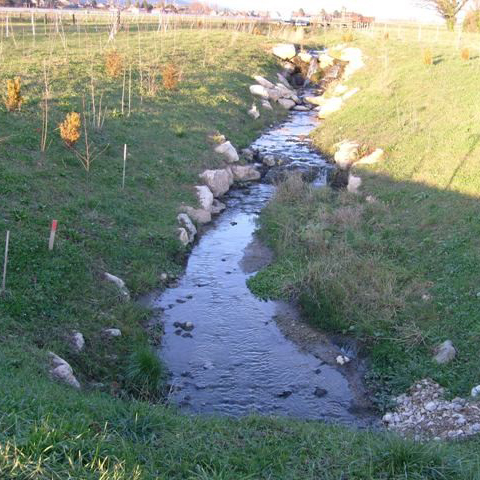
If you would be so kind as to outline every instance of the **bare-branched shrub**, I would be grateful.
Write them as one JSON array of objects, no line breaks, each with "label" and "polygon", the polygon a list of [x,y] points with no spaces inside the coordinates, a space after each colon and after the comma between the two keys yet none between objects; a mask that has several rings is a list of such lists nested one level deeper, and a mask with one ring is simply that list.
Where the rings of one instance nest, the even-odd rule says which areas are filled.
[{"label": "bare-branched shrub", "polygon": [[384,40],[389,40],[390,36],[389,32],[385,32],[384,35]]},{"label": "bare-branched shrub", "polygon": [[105,66],[107,74],[112,77],[118,77],[123,71],[123,58],[116,50],[112,50],[106,54],[105,61]]},{"label": "bare-branched shrub", "polygon": [[180,73],[177,67],[174,64],[170,63],[163,68],[162,73],[162,78],[163,86],[168,90],[174,90],[177,86],[179,82],[180,78]]},{"label": "bare-branched shrub", "polygon": [[72,147],[78,141],[80,137],[81,119],[80,114],[76,112],[72,112],[67,114],[65,120],[59,125],[60,133],[61,137],[67,146]]},{"label": "bare-branched shrub", "polygon": [[425,65],[432,65],[433,63],[433,56],[432,51],[428,48],[423,51],[423,61]]},{"label": "bare-branched shrub", "polygon": [[342,36],[342,41],[347,43],[355,41],[354,40],[354,38],[353,33],[349,32],[348,33],[344,33]]},{"label": "bare-branched shrub", "polygon": [[467,48],[463,48],[461,52],[461,56],[462,60],[467,61],[471,60],[470,59],[470,50]]},{"label": "bare-branched shrub", "polygon": [[19,110],[21,106],[23,99],[21,95],[21,81],[20,77],[16,77],[13,79],[7,79],[7,95],[5,101],[6,108],[11,111]]}]

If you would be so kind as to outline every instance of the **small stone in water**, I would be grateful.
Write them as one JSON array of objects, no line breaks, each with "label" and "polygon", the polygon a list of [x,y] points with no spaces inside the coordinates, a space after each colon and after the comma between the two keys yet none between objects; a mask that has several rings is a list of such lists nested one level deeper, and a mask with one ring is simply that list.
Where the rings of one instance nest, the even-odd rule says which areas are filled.
[{"label": "small stone in water", "polygon": [[282,398],[288,398],[292,393],[292,391],[290,390],[285,390],[278,394],[277,393],[277,397]]},{"label": "small stone in water", "polygon": [[327,390],[323,389],[324,388],[317,387],[314,392],[314,395],[320,398],[325,396],[328,393]]},{"label": "small stone in water", "polygon": [[315,371],[315,374],[320,374],[322,370],[319,368],[318,367]]},{"label": "small stone in water", "polygon": [[186,332],[182,334],[182,337],[185,338],[193,338],[192,334],[188,332]]},{"label": "small stone in water", "polygon": [[182,334],[182,330],[180,329],[176,329],[174,333],[177,335],[181,335]]},{"label": "small stone in water", "polygon": [[176,302],[180,304],[186,303],[186,301],[182,299],[177,299]]},{"label": "small stone in water", "polygon": [[342,365],[342,366],[349,363],[350,362],[350,358],[348,356],[342,355],[340,355],[336,357],[336,360],[337,364]]}]

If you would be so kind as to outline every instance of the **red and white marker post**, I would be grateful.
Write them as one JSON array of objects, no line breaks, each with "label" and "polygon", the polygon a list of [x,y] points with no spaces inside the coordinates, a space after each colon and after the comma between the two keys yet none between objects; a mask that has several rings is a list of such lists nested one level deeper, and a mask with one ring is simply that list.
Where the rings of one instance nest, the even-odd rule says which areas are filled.
[{"label": "red and white marker post", "polygon": [[50,234],[49,243],[49,250],[52,251],[54,247],[54,244],[57,227],[57,220],[53,219],[52,222]]}]

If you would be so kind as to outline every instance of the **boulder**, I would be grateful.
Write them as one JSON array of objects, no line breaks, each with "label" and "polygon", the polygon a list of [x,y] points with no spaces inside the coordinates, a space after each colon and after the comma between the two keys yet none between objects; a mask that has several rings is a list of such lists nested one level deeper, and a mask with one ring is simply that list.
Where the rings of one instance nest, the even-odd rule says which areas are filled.
[{"label": "boulder", "polygon": [[340,59],[345,62],[349,63],[345,66],[344,76],[347,80],[353,73],[364,67],[363,57],[363,53],[359,48],[355,47],[346,47],[341,52]]},{"label": "boulder", "polygon": [[310,53],[304,52],[300,52],[297,56],[302,62],[307,63],[309,64],[313,58],[313,57]]},{"label": "boulder", "polygon": [[254,150],[253,150],[249,148],[244,148],[243,150],[242,148],[241,154],[246,160],[252,162],[254,159],[255,154]]},{"label": "boulder", "polygon": [[73,331],[70,338],[70,342],[73,352],[78,353],[83,350],[83,349],[85,345],[85,341],[82,333],[77,331]]},{"label": "boulder", "polygon": [[351,359],[348,356],[344,355],[338,355],[336,358],[337,365],[338,364],[342,366],[347,364],[350,363]]},{"label": "boulder", "polygon": [[322,105],[318,115],[321,119],[341,109],[342,105],[342,99],[338,97],[334,97],[329,99],[325,101],[323,105]]},{"label": "boulder", "polygon": [[358,88],[354,88],[345,93],[342,97],[344,101],[348,100],[350,98],[360,91],[360,89]]},{"label": "boulder", "polygon": [[263,108],[267,110],[273,110],[273,108],[271,104],[268,100],[263,100],[261,103],[262,108]]},{"label": "boulder", "polygon": [[310,111],[310,108],[309,108],[304,105],[296,105],[292,110],[299,111],[303,112]]},{"label": "boulder", "polygon": [[471,395],[472,397],[476,397],[480,396],[480,385],[476,385],[478,386],[473,387],[471,391]]},{"label": "boulder", "polygon": [[349,168],[354,163],[358,160],[359,148],[359,144],[354,142],[346,141],[337,144],[337,151],[334,155],[334,160],[336,164],[341,169],[345,170]]},{"label": "boulder", "polygon": [[281,84],[285,87],[289,89],[292,87],[288,81],[285,76],[279,73],[277,73],[277,77],[280,83]]},{"label": "boulder", "polygon": [[248,115],[255,120],[259,118],[260,116],[260,112],[259,112],[257,107],[256,104],[253,104],[251,109],[248,111]]},{"label": "boulder", "polygon": [[369,155],[363,157],[358,161],[354,164],[357,165],[369,165],[377,163],[383,159],[384,155],[384,150],[380,148],[379,148]]},{"label": "boulder", "polygon": [[184,207],[183,211],[189,216],[191,220],[197,224],[206,224],[211,222],[211,211],[212,207],[210,207],[210,210],[200,209],[196,209],[192,207],[188,206]]},{"label": "boulder", "polygon": [[[309,80],[318,72],[319,68],[319,63],[317,59],[316,58],[312,58],[310,62],[309,67],[307,74],[307,79]],[[309,82],[305,82],[306,84]]]},{"label": "boulder", "polygon": [[227,141],[215,147],[215,152],[221,154],[225,156],[228,163],[234,163],[240,160],[237,151],[229,141]]},{"label": "boulder", "polygon": [[74,388],[79,389],[81,388],[80,384],[74,375],[71,367],[68,362],[52,352],[49,352],[50,361],[51,365],[50,373],[52,377]]},{"label": "boulder", "polygon": [[456,355],[456,350],[453,345],[451,340],[447,340],[435,348],[435,353],[434,360],[439,364],[444,364],[448,363],[454,359]]},{"label": "boulder", "polygon": [[272,89],[269,89],[268,91],[269,99],[276,102],[283,96],[282,92],[276,87]]},{"label": "boulder", "polygon": [[105,328],[102,332],[104,336],[113,338],[120,337],[122,334],[121,330],[117,328],[107,328],[106,330]]},{"label": "boulder", "polygon": [[178,228],[177,230],[179,241],[185,246],[187,246],[190,242],[188,233],[185,228]]},{"label": "boulder", "polygon": [[177,220],[180,225],[181,228],[185,229],[188,235],[188,239],[189,243],[193,242],[197,233],[196,227],[195,227],[190,218],[187,214],[183,213],[182,213],[177,216]]},{"label": "boulder", "polygon": [[214,200],[211,211],[212,214],[218,214],[225,210],[226,209],[226,205],[218,200],[216,199],[214,199]]},{"label": "boulder", "polygon": [[289,110],[295,107],[296,103],[294,100],[282,98],[278,100],[278,102],[284,109]]},{"label": "boulder", "polygon": [[335,87],[334,92],[335,95],[342,95],[344,94],[348,91],[348,87],[340,84]]},{"label": "boulder", "polygon": [[320,54],[318,59],[319,61],[319,65],[321,69],[325,69],[334,65],[334,58],[327,54]]},{"label": "boulder", "polygon": [[261,85],[253,85],[251,86],[250,87],[250,91],[252,95],[258,96],[264,99],[268,99],[269,97],[269,89],[268,89]]},{"label": "boulder", "polygon": [[350,174],[348,178],[347,191],[351,193],[357,194],[359,189],[362,184],[362,180],[360,177]]},{"label": "boulder", "polygon": [[252,181],[259,180],[261,177],[260,173],[255,169],[254,165],[246,165],[244,166],[236,165],[231,167],[232,172],[235,180],[241,182]]},{"label": "boulder", "polygon": [[257,83],[258,84],[268,89],[274,88],[274,87],[273,83],[272,83],[263,77],[258,75],[257,75],[253,77],[254,79]]},{"label": "boulder", "polygon": [[207,186],[201,185],[203,186],[197,186],[195,187],[198,200],[200,205],[203,210],[209,211],[211,210],[214,199],[213,193],[211,191]]},{"label": "boulder", "polygon": [[209,188],[215,197],[219,197],[225,194],[229,189],[233,182],[233,175],[229,169],[218,169],[216,170],[207,170],[203,172],[200,176],[201,179],[205,181],[206,184]]},{"label": "boulder", "polygon": [[104,279],[115,284],[126,299],[130,299],[130,295],[124,281],[118,277],[107,272],[104,272]]},{"label": "boulder", "polygon": [[305,101],[313,105],[320,106],[321,106],[325,103],[326,99],[322,96],[318,96],[314,97],[307,97],[306,96]]},{"label": "boulder", "polygon": [[272,167],[276,165],[276,160],[274,155],[268,154],[264,156],[263,155],[262,162],[263,164],[269,167]]},{"label": "boulder", "polygon": [[291,44],[277,44],[273,49],[273,54],[279,58],[283,60],[290,60],[295,57],[297,53],[296,50],[295,45]]}]

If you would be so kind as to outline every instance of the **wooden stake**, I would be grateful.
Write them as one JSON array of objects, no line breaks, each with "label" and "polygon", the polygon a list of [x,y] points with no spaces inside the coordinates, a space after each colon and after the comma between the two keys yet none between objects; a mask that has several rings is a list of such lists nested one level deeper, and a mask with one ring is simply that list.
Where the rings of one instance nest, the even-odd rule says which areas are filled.
[{"label": "wooden stake", "polygon": [[57,226],[57,220],[53,219],[52,222],[50,235],[49,242],[49,250],[52,251],[54,246],[55,237]]},{"label": "wooden stake", "polygon": [[125,143],[124,145],[124,149],[123,166],[122,185],[122,189],[124,189],[125,184],[126,166],[127,149],[127,145]]},{"label": "wooden stake", "polygon": [[3,268],[2,287],[2,294],[5,290],[6,286],[6,276],[7,270],[8,256],[9,242],[10,232],[11,231],[7,230],[6,235],[5,247],[4,264]]}]

